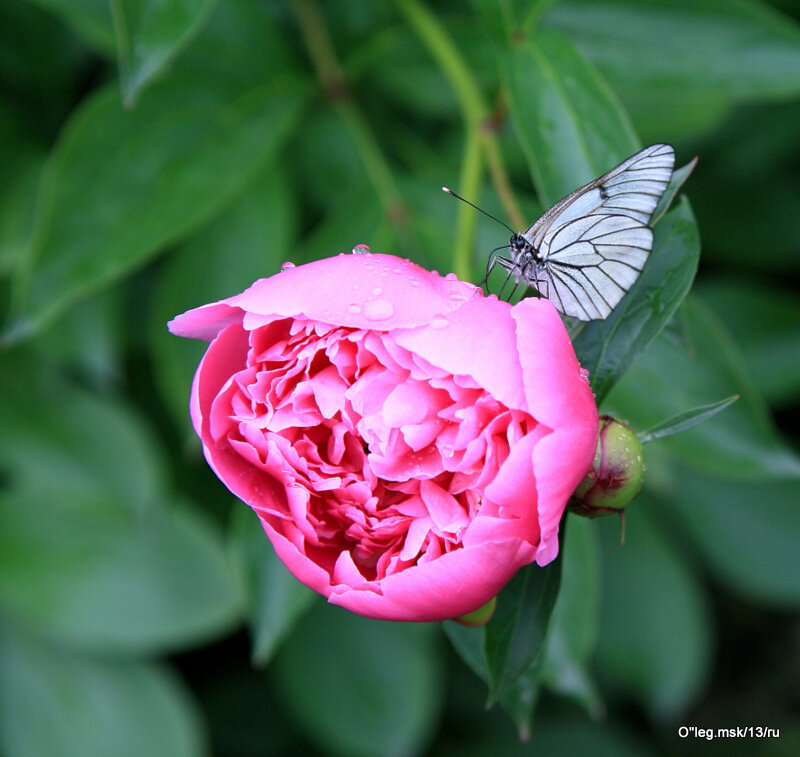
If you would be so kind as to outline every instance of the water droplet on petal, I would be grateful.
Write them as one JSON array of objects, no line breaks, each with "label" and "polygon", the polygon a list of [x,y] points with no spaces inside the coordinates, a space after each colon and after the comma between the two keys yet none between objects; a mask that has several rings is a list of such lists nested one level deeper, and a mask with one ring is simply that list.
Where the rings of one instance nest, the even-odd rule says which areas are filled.
[{"label": "water droplet on petal", "polygon": [[364,307],[364,314],[367,319],[375,321],[384,320],[392,317],[394,313],[393,306],[388,301],[379,299],[368,302]]},{"label": "water droplet on petal", "polygon": [[351,251],[352,254],[366,254],[371,252],[370,247],[365,244],[358,244],[353,247]]},{"label": "water droplet on petal", "polygon": [[415,279],[412,279],[410,283],[411,283],[412,286],[419,286],[420,284],[419,280]]},{"label": "water droplet on petal", "polygon": [[352,304],[348,306],[348,311],[351,313],[356,314],[361,312],[361,307],[356,304]]},{"label": "water droplet on petal", "polygon": [[290,261],[285,261],[281,266],[280,270],[283,271],[296,267],[296,264]]},{"label": "water droplet on petal", "polygon": [[430,322],[430,326],[435,329],[440,329],[444,328],[448,326],[448,319],[443,315],[435,315]]},{"label": "water droplet on petal", "polygon": [[382,294],[382,288],[378,287],[376,287],[372,289],[372,294],[377,296],[378,295]]},{"label": "water droplet on petal", "polygon": [[449,272],[451,273],[446,274],[445,279],[449,281],[453,281],[458,279],[457,275],[453,272]]}]

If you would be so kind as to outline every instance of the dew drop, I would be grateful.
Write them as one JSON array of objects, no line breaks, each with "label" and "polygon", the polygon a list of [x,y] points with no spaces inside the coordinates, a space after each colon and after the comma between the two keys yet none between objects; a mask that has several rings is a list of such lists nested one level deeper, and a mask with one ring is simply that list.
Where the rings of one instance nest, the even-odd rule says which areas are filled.
[{"label": "dew drop", "polygon": [[370,247],[365,244],[358,244],[353,247],[351,251],[352,254],[366,254],[371,252]]},{"label": "dew drop", "polygon": [[412,286],[419,286],[420,284],[419,280],[413,279],[410,282]]},{"label": "dew drop", "polygon": [[442,315],[435,315],[430,322],[430,326],[435,329],[441,329],[447,327],[448,323],[448,319]]},{"label": "dew drop", "polygon": [[445,279],[449,281],[453,281],[458,279],[457,275],[453,272],[449,272],[451,273],[446,274]]},{"label": "dew drop", "polygon": [[356,304],[352,304],[348,306],[348,311],[351,313],[356,314],[361,312],[361,307]]},{"label": "dew drop", "polygon": [[285,261],[281,266],[280,270],[283,271],[296,267],[296,264],[290,261]]},{"label": "dew drop", "polygon": [[372,289],[372,294],[376,296],[382,294],[382,288],[378,287],[376,287]]},{"label": "dew drop", "polygon": [[392,317],[394,313],[394,310],[391,304],[385,300],[380,299],[368,302],[364,307],[364,314],[367,319],[375,321],[385,320]]}]

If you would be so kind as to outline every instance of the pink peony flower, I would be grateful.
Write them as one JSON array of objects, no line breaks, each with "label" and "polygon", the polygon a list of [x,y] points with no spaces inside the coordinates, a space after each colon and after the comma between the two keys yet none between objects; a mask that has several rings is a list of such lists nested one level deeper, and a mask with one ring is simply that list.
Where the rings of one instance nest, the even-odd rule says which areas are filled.
[{"label": "pink peony flower", "polygon": [[450,275],[442,277],[405,260],[382,254],[342,255],[289,269],[256,283],[239,295],[186,312],[169,323],[172,333],[211,341],[195,376],[190,410],[208,462],[227,487],[254,509],[280,558],[300,581],[340,605],[368,617],[398,620],[433,621],[460,616],[488,602],[524,564],[552,562],[558,551],[558,528],[567,500],[594,460],[599,422],[593,398],[556,309],[544,299],[526,299],[513,307]]}]

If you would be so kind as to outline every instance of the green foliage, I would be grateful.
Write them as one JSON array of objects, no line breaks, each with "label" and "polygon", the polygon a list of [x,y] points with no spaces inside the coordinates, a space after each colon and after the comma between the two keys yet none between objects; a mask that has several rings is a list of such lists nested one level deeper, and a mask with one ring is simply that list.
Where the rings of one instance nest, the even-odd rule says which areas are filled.
[{"label": "green foliage", "polygon": [[319,602],[313,612],[296,627],[276,662],[276,682],[281,699],[293,719],[313,743],[331,754],[352,755],[401,755],[419,753],[430,738],[438,719],[443,684],[440,645],[436,628],[426,624],[411,625],[368,620]]},{"label": "green foliage", "polygon": [[[677,754],[676,722],[729,726],[718,713],[741,712],[738,722],[782,727],[790,740],[797,681],[785,684],[787,621],[800,609],[800,455],[800,312],[796,287],[800,80],[800,14],[791,3],[760,0],[489,0],[374,3],[308,0],[0,0],[0,430],[0,752],[7,755],[94,754],[169,755],[338,754]],[[185,309],[236,293],[289,260],[299,263],[367,245],[442,271],[483,271],[488,250],[507,240],[507,232],[438,191],[446,183],[519,228],[566,193],[653,141],[674,143],[680,168],[656,222],[654,249],[638,282],[606,321],[567,324],[602,410],[650,433],[644,493],[628,507],[624,547],[617,520],[566,522],[558,562],[523,569],[499,596],[494,618],[482,629],[443,624],[454,653],[435,626],[370,622],[323,604],[284,570],[253,515],[208,472],[190,422],[187,396],[204,345],[170,337],[164,322]],[[760,664],[742,668],[731,651],[745,648]]]}]

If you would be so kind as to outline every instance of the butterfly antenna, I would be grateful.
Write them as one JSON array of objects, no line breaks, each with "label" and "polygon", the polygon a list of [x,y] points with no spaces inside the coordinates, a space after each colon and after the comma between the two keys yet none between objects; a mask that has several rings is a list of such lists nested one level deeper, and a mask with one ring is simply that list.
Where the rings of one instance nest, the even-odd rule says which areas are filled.
[{"label": "butterfly antenna", "polygon": [[467,200],[446,187],[442,187],[442,191],[464,202],[488,217],[501,224],[513,234],[517,232],[498,218],[484,210],[468,200]]}]

